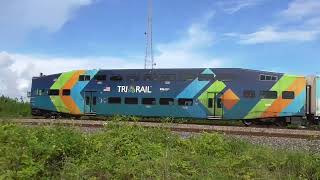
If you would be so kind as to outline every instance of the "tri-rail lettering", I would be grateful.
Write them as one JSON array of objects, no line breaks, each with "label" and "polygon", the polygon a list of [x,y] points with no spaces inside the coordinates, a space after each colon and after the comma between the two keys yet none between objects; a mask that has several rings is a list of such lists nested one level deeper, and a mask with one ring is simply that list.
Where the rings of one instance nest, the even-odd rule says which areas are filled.
[{"label": "tri-rail lettering", "polygon": [[152,86],[117,86],[118,90],[118,92],[123,93],[145,93],[149,94],[153,92],[151,90]]}]

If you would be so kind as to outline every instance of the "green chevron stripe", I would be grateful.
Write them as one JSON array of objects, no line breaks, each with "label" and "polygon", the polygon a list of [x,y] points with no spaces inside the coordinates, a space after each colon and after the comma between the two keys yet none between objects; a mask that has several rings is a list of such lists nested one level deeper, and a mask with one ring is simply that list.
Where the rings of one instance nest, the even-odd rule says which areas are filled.
[{"label": "green chevron stripe", "polygon": [[209,112],[212,113],[214,112],[214,109],[212,108],[208,108],[208,92],[212,92],[219,93],[223,91],[226,87],[225,83],[224,83],[221,81],[215,81],[212,85],[199,96],[198,99],[202,105],[206,107]]},{"label": "green chevron stripe", "polygon": [[[76,71],[72,71],[70,72],[62,73],[58,79],[56,81],[51,87],[50,89],[57,89],[61,90],[64,86],[71,78]],[[63,102],[60,96],[50,96],[50,98],[52,102],[56,108],[58,112],[70,113],[68,109]]]},{"label": "green chevron stripe", "polygon": [[70,71],[72,72],[67,72],[60,75],[60,76],[56,81],[51,87],[50,89],[59,89],[63,88],[64,85],[69,81],[76,71]]},{"label": "green chevron stripe", "polygon": [[[261,99],[256,105],[244,118],[247,119],[257,118],[261,117],[264,112],[277,100],[275,99]],[[277,91],[277,92],[279,96],[282,92],[283,91],[287,90],[295,80],[296,80],[297,76],[288,75],[284,75],[270,90],[271,91]]]}]

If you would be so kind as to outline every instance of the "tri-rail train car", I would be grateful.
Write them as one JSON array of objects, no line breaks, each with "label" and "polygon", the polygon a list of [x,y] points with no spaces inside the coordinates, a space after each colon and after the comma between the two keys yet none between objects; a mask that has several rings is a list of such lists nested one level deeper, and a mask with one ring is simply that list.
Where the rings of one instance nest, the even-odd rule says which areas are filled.
[{"label": "tri-rail train car", "polygon": [[313,121],[320,113],[319,103],[320,89],[319,79],[315,77],[307,77],[271,72],[234,68],[196,68],[192,69],[156,69],[152,70],[140,69],[112,70],[78,70],[56,74],[36,77],[32,78],[31,101],[33,115],[50,116],[56,115],[81,116],[86,115],[97,116],[126,115],[148,117],[163,117],[209,119],[224,119],[228,120],[239,119],[247,120],[273,118],[286,119],[296,117],[301,118],[305,117]]}]

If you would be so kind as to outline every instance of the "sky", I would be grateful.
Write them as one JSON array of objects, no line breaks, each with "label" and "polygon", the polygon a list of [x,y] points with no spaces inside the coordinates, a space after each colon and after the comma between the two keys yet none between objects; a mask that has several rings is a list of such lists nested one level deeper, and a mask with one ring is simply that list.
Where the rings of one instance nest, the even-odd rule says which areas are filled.
[{"label": "sky", "polygon": [[[290,73],[302,75],[320,74],[320,14],[320,0],[196,0],[154,0],[153,7],[153,33],[156,68],[213,67],[234,67]],[[30,89],[32,77],[40,73],[49,74],[79,69],[88,69],[143,68],[145,52],[145,35],[147,19],[147,0],[9,0],[0,0],[0,94],[12,97],[25,96]]]}]

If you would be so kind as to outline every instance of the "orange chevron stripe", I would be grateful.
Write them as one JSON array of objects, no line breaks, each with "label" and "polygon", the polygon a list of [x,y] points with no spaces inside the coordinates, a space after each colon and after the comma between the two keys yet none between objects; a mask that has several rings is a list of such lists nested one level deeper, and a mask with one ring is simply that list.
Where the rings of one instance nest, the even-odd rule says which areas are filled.
[{"label": "orange chevron stripe", "polygon": [[[81,114],[79,107],[78,107],[74,101],[71,96],[61,96],[61,98],[63,102],[70,112],[72,114]],[[79,76],[80,75],[85,73],[85,71],[83,70],[79,70],[74,73],[70,79],[63,87],[63,89],[72,89],[77,82],[78,82]]]},{"label": "orange chevron stripe", "polygon": [[[282,95],[278,97],[278,98],[262,115],[262,117],[275,117],[279,116],[282,111],[289,105],[291,104],[294,99],[282,99]],[[306,85],[306,81],[305,78],[300,77],[302,78],[297,78],[290,86],[287,90],[288,91],[294,91],[295,95],[295,97],[299,96],[301,92],[305,89]]]}]

